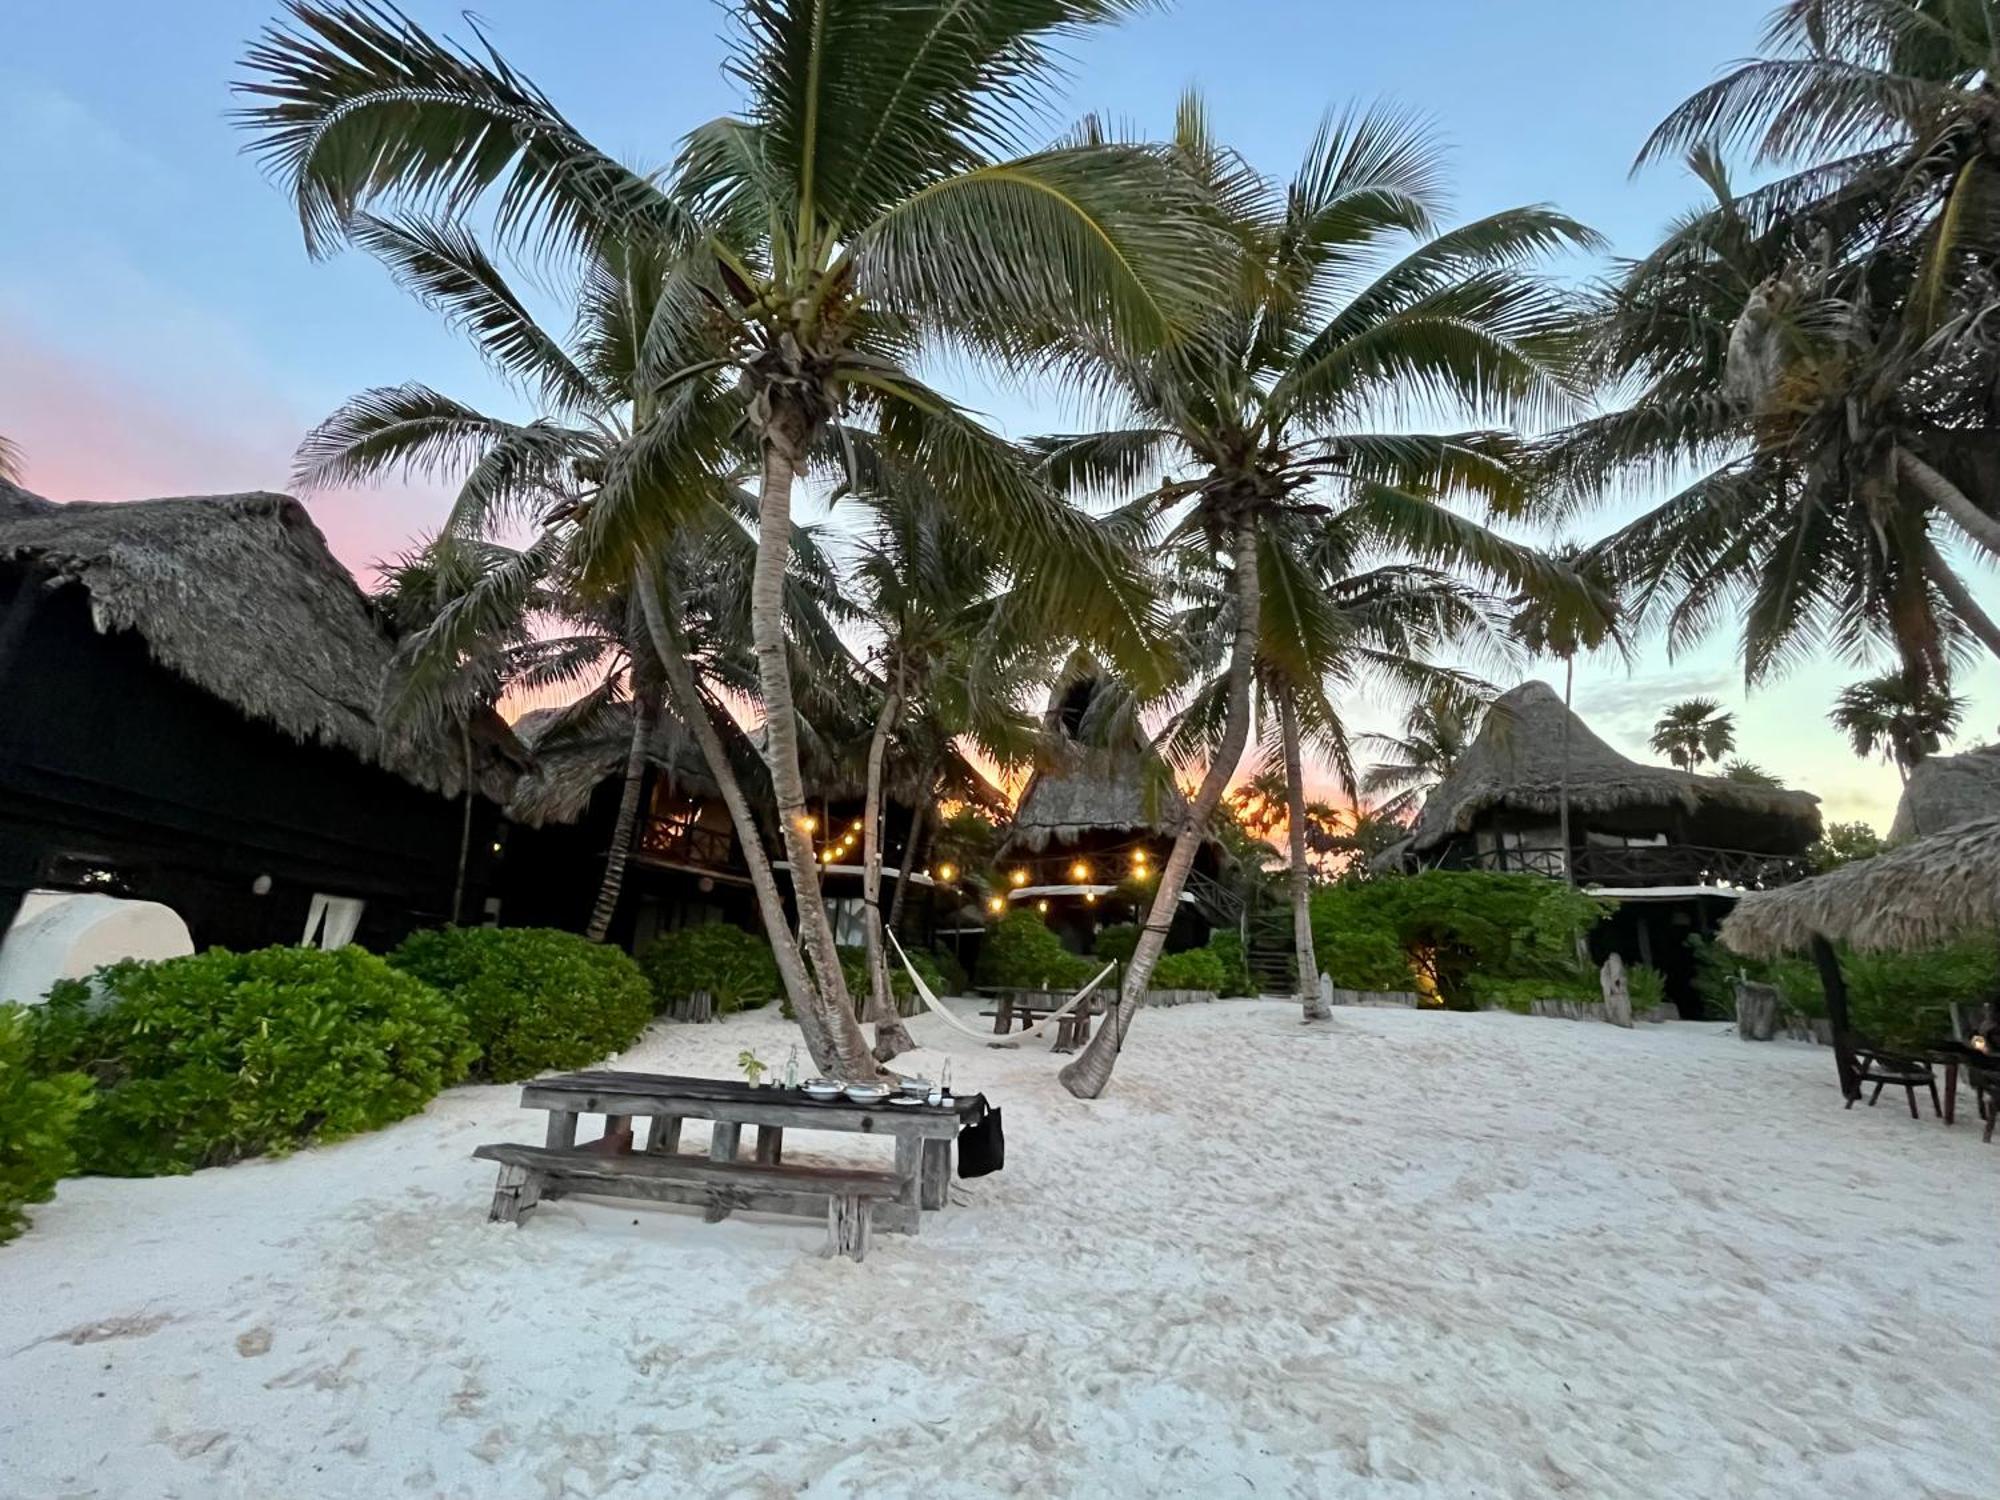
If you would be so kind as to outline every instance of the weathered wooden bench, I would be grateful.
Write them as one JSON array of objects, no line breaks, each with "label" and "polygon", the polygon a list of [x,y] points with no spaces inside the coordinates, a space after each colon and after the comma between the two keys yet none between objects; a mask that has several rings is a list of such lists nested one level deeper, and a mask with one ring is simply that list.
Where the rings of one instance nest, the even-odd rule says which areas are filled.
[{"label": "weathered wooden bench", "polygon": [[708,1222],[717,1222],[737,1210],[795,1213],[800,1195],[824,1196],[827,1205],[828,1253],[863,1260],[869,1244],[874,1204],[896,1198],[902,1184],[896,1173],[760,1162],[725,1161],[687,1156],[597,1152],[586,1148],[552,1149],[511,1142],[478,1146],[473,1156],[499,1163],[500,1171],[489,1220],[518,1223],[542,1200],[570,1192],[658,1201],[689,1201],[692,1190],[705,1205]]}]

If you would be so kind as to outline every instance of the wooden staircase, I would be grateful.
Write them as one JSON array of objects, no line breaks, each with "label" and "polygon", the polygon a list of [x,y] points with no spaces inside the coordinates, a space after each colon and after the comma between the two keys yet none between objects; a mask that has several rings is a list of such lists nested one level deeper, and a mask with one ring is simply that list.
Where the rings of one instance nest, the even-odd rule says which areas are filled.
[{"label": "wooden staircase", "polygon": [[1288,903],[1266,899],[1244,914],[1243,928],[1246,959],[1252,978],[1260,993],[1281,995],[1295,993],[1297,979],[1296,956],[1291,911]]}]

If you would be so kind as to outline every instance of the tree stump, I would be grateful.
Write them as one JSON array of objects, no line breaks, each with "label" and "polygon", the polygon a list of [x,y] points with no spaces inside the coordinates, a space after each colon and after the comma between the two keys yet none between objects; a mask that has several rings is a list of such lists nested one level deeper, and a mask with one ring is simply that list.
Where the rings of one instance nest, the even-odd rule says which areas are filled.
[{"label": "tree stump", "polygon": [[1739,980],[1734,983],[1738,1034],[1743,1040],[1766,1041],[1773,1039],[1779,1024],[1780,994],[1776,987],[1768,984]]},{"label": "tree stump", "polygon": [[1603,1020],[1628,1029],[1633,1025],[1630,996],[1622,957],[1614,952],[1605,961],[1600,971],[1600,984],[1603,997]]}]

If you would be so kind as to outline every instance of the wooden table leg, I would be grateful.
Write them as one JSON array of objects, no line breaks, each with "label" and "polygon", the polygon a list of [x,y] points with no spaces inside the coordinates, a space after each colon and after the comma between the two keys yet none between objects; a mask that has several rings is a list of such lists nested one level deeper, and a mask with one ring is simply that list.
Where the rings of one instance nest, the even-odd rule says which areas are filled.
[{"label": "wooden table leg", "polygon": [[739,1147],[741,1127],[739,1123],[717,1122],[713,1125],[709,1153],[710,1160],[721,1162],[730,1162],[736,1159]]},{"label": "wooden table leg", "polygon": [[996,1020],[994,1029],[995,1035],[1005,1035],[1012,1030],[1013,1006],[1011,998],[1003,994],[996,1002]]},{"label": "wooden table leg", "polygon": [[655,1155],[673,1155],[679,1152],[682,1118],[677,1116],[655,1116],[649,1130],[647,1153]]},{"label": "wooden table leg", "polygon": [[776,1165],[781,1163],[782,1153],[783,1127],[769,1125],[758,1125],[754,1160],[761,1164]]},{"label": "wooden table leg", "polygon": [[952,1166],[952,1142],[949,1138],[925,1139],[922,1144],[922,1187],[920,1201],[923,1209],[936,1210],[947,1207],[949,1182]]},{"label": "wooden table leg", "polygon": [[627,1115],[606,1115],[603,1139],[607,1152],[630,1153],[634,1144],[631,1117]]},{"label": "wooden table leg", "polygon": [[1953,1123],[1955,1118],[1955,1107],[1959,1070],[1959,1064],[1954,1060],[1948,1060],[1944,1066],[1945,1077],[1944,1084],[1943,1120],[1948,1126]]},{"label": "wooden table leg", "polygon": [[578,1116],[576,1112],[551,1110],[548,1117],[545,1142],[546,1149],[572,1149],[575,1144]]},{"label": "wooden table leg", "polygon": [[895,1158],[895,1171],[899,1181],[898,1202],[908,1210],[909,1234],[918,1234],[921,1212],[922,1168],[922,1138],[910,1135],[898,1135],[896,1139]]}]

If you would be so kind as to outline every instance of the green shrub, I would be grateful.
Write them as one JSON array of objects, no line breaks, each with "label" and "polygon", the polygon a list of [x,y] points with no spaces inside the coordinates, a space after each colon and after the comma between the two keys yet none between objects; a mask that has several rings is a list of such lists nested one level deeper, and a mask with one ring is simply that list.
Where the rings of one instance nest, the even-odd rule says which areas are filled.
[{"label": "green shrub", "polygon": [[639,955],[638,964],[651,989],[656,1012],[702,989],[711,993],[718,1015],[761,1006],[782,996],[782,981],[768,940],[725,922],[714,922],[662,934]]},{"label": "green shrub", "polygon": [[1196,948],[1163,956],[1156,966],[1149,982],[1149,988],[1161,990],[1196,990],[1224,994],[1228,978],[1222,959],[1210,948]]},{"label": "green shrub", "polygon": [[1097,933],[1094,945],[1094,953],[1100,960],[1128,963],[1136,949],[1140,934],[1140,928],[1135,923],[1116,923],[1105,926]]},{"label": "green shrub", "polygon": [[1501,1006],[1521,1014],[1529,1013],[1531,1001],[1548,999],[1591,1002],[1601,1002],[1601,986],[1594,972],[1579,971],[1571,974],[1540,977],[1505,977],[1476,972],[1468,977],[1465,986],[1468,997],[1478,1007]]},{"label": "green shrub", "polygon": [[994,924],[987,935],[979,961],[980,982],[988,986],[1074,988],[1088,981],[1102,965],[1066,951],[1056,936],[1034,911],[1015,911]]},{"label": "green shrub", "polygon": [[[968,977],[964,966],[952,951],[940,945],[932,950],[930,956],[937,968],[944,988],[933,987],[933,992],[940,995],[963,995],[968,987]],[[921,967],[921,955],[913,955],[913,960]]]},{"label": "green shrub", "polygon": [[1628,969],[1626,977],[1629,996],[1634,1014],[1641,1014],[1655,1009],[1666,1001],[1666,979],[1658,970],[1643,964],[1637,964]]},{"label": "green shrub", "polygon": [[64,1069],[86,1072],[97,1083],[96,1101],[75,1129],[76,1155],[82,1172],[137,1176],[179,1173],[370,1130],[416,1112],[443,1087],[459,1080],[476,1054],[464,1017],[437,991],[364,951],[275,947],[241,954],[222,949],[156,962],[128,961],[102,968],[90,981],[63,981],[31,1018],[37,1069],[45,1076]]},{"label": "green shrub", "polygon": [[1257,992],[1249,969],[1245,949],[1239,932],[1225,928],[1214,931],[1209,938],[1207,949],[1217,960],[1223,975],[1223,987],[1217,992],[1226,997],[1254,996]]},{"label": "green shrub", "polygon": [[1312,925],[1321,968],[1340,988],[1408,989],[1412,972],[1446,1004],[1462,1008],[1477,1003],[1474,975],[1490,980],[1521,978],[1563,978],[1577,975],[1576,938],[1590,929],[1606,909],[1603,903],[1544,876],[1468,871],[1428,871],[1414,876],[1381,878],[1318,888],[1312,895]]},{"label": "green shrub", "polygon": [[618,949],[554,929],[473,927],[439,929],[413,934],[390,955],[390,963],[440,990],[464,1014],[480,1052],[474,1077],[499,1082],[523,1079],[545,1070],[585,1067],[633,1043],[652,1015],[652,992],[636,964]]},{"label": "green shrub", "polygon": [[[1977,941],[1913,953],[1858,953],[1842,948],[1838,957],[1847,988],[1851,1023],[1860,1034],[1888,1045],[1908,1047],[1950,1035],[1950,1005],[1955,1002],[1964,1007],[1976,1006],[2000,992],[2000,954],[1990,942]],[[1733,978],[1738,977],[1776,985],[1787,1009],[1815,1019],[1826,1016],[1825,998],[1816,965],[1805,957],[1789,956],[1773,960],[1751,960],[1700,938],[1688,939],[1696,960],[1696,986],[1711,1014],[1734,1015]]]},{"label": "green shrub", "polygon": [[16,1236],[29,1222],[24,1206],[48,1201],[58,1180],[74,1171],[73,1131],[79,1116],[92,1101],[90,1079],[79,1072],[62,1072],[39,1078],[33,1063],[30,1018],[21,1007],[0,1005],[0,1244]]}]

